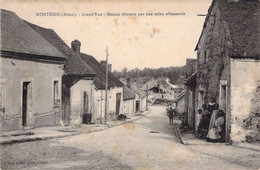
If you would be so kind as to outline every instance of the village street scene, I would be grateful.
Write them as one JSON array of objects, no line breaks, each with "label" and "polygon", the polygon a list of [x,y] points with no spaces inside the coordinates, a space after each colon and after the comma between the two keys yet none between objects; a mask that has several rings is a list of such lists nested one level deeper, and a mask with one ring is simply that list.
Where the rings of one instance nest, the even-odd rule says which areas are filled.
[{"label": "village street scene", "polygon": [[[96,2],[59,3],[50,1],[46,3],[37,2],[33,3],[15,1],[3,1],[1,9],[0,106],[0,169],[153,169],[213,169],[253,169],[258,170],[260,166],[260,15],[260,2],[256,0],[200,0],[196,3],[190,0],[183,2],[176,1],[161,3],[153,1],[116,3],[112,1],[104,2],[104,6],[99,8]],[[72,13],[58,12],[67,9]],[[88,7],[89,13],[81,12]],[[96,14],[90,11],[98,9]],[[171,7],[176,13],[169,11]],[[41,4],[42,9],[36,9]],[[51,8],[48,12],[43,10]]]}]

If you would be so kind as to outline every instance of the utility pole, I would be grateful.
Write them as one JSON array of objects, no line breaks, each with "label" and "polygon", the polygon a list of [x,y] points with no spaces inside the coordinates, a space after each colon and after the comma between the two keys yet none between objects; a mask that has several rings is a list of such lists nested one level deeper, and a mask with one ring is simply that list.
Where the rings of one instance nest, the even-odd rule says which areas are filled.
[{"label": "utility pole", "polygon": [[107,109],[108,103],[108,46],[105,51],[106,51],[106,77],[105,92],[105,125],[107,122],[107,115],[108,107]]},{"label": "utility pole", "polygon": [[148,110],[148,85],[147,83],[146,90],[146,110]]}]

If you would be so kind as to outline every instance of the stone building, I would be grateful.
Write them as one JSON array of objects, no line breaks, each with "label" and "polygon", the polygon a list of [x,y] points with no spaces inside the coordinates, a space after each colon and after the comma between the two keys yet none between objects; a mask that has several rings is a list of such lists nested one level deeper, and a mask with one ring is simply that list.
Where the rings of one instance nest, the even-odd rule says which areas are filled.
[{"label": "stone building", "polygon": [[[260,104],[259,100],[260,76],[260,27],[260,3],[258,0],[244,1],[239,0],[235,1],[219,0],[213,0],[205,20],[200,38],[196,47],[197,55],[196,89],[195,96],[195,110],[198,110],[204,103],[208,103],[211,97],[215,98],[226,114],[226,142],[238,142],[250,139],[259,140],[259,110]],[[250,125],[245,123],[249,121]]]},{"label": "stone building", "polygon": [[175,106],[175,108],[177,115],[182,117],[182,115],[183,117],[185,113],[187,113],[185,109],[186,109],[185,104],[186,104],[185,99],[185,91],[184,91],[177,96],[176,97],[174,100]]},{"label": "stone building", "polygon": [[36,31],[25,21],[18,17],[15,13],[1,9],[1,52],[0,85],[0,105],[1,109],[0,116],[0,125],[1,131],[19,130],[28,127],[34,127],[55,125],[59,125],[61,120],[61,107],[62,75],[64,74],[63,67],[67,57],[46,40],[44,36],[41,35]]},{"label": "stone building", "polygon": [[190,129],[194,129],[195,127],[195,112],[196,114],[195,105],[196,86],[196,74],[197,60],[195,59],[186,59],[186,63],[185,88],[185,112],[186,114],[184,122]]}]

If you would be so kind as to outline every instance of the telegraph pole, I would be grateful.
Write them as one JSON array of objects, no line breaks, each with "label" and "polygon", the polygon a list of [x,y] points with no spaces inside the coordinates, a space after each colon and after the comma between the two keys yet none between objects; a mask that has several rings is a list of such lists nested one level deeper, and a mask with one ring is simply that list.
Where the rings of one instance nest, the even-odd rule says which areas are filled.
[{"label": "telegraph pole", "polygon": [[107,46],[105,52],[106,50],[106,77],[105,92],[105,125],[107,122],[107,115],[108,107],[107,109],[108,103],[108,48]]}]

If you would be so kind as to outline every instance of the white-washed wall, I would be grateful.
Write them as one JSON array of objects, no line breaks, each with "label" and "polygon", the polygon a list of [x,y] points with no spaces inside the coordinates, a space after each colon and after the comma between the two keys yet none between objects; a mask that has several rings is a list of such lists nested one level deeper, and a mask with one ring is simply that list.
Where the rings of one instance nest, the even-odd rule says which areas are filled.
[{"label": "white-washed wall", "polygon": [[35,127],[39,126],[56,125],[60,124],[60,104],[56,105],[54,109],[53,94],[53,88],[54,81],[58,81],[58,98],[61,99],[61,77],[63,73],[62,66],[61,64],[54,64],[21,60],[18,60],[6,58],[1,58],[0,81],[2,85],[3,98],[2,99],[3,103],[2,107],[5,108],[5,112],[1,112],[0,117],[0,125],[1,129],[7,131],[12,130],[16,130],[22,128],[22,90],[23,82],[31,82],[31,96],[30,107],[28,111],[28,126]]},{"label": "white-washed wall", "polygon": [[92,105],[93,101],[93,91],[94,89],[93,80],[80,80],[80,81],[75,84],[75,85],[71,87],[71,91],[70,112],[70,123],[73,124],[81,124],[83,119],[83,108],[84,92],[87,92],[88,102],[88,113],[93,113],[93,109]]},{"label": "white-washed wall", "polygon": [[246,136],[252,133],[257,133],[257,129],[253,127],[249,129],[244,128],[245,124],[244,123],[247,118],[251,115],[255,113],[259,114],[260,108],[259,90],[260,86],[260,61],[250,60],[244,59],[246,60],[236,60],[232,59],[231,62],[231,141],[238,142],[246,140]]}]

